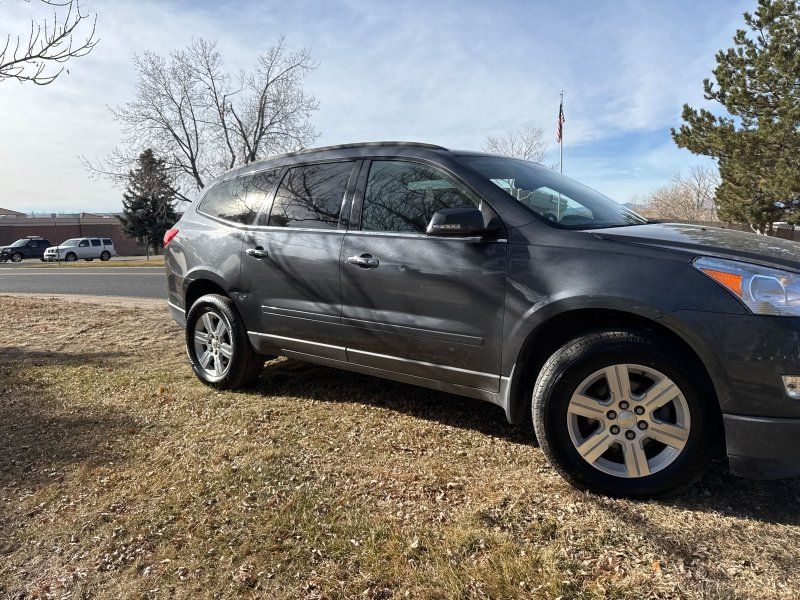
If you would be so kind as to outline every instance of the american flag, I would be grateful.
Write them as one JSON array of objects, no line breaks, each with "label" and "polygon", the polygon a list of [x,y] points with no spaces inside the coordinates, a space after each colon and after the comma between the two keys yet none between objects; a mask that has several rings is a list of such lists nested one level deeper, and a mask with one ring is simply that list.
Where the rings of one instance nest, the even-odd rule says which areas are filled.
[{"label": "american flag", "polygon": [[563,109],[563,99],[559,107],[558,121],[557,124],[556,138],[557,142],[561,143],[562,139],[563,130],[563,126],[565,119]]}]

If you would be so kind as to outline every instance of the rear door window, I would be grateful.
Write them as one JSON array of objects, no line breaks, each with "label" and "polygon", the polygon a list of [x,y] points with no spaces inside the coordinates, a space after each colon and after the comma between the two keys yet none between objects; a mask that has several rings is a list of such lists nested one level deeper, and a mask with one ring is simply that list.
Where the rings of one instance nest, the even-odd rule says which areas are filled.
[{"label": "rear door window", "polygon": [[101,240],[99,239],[94,238],[92,239],[91,240],[91,245],[94,247],[100,247],[101,245]]},{"label": "rear door window", "polygon": [[347,162],[327,163],[301,166],[290,168],[284,177],[279,187],[269,216],[268,225],[272,226],[298,228],[333,229],[337,228],[344,196],[355,162]]}]

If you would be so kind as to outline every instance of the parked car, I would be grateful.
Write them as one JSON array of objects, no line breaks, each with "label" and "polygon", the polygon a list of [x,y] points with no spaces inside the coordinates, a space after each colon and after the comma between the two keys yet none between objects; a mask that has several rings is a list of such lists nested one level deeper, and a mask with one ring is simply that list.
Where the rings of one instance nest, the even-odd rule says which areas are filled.
[{"label": "parked car", "polygon": [[65,241],[59,245],[50,247],[46,249],[43,260],[51,262],[56,261],[74,262],[80,259],[91,261],[97,258],[103,261],[108,261],[112,257],[117,255],[113,241],[109,238],[73,238]]},{"label": "parked car", "polygon": [[547,168],[521,160],[413,143],[371,143],[305,150],[238,168],[211,182],[164,239],[170,311],[185,328],[188,357],[198,379],[217,389],[239,388],[254,381],[266,359],[280,355],[486,400],[502,407],[510,424],[530,421],[544,453],[559,472],[577,488],[637,498],[668,493],[697,479],[723,440],[733,474],[771,479],[800,474],[800,245],[785,240],[720,229],[679,224],[653,224],[609,198]]},{"label": "parked car", "polygon": [[20,262],[25,258],[42,258],[46,248],[50,245],[50,241],[37,236],[29,236],[29,237],[18,239],[10,245],[0,248],[0,262],[12,261],[13,262]]}]

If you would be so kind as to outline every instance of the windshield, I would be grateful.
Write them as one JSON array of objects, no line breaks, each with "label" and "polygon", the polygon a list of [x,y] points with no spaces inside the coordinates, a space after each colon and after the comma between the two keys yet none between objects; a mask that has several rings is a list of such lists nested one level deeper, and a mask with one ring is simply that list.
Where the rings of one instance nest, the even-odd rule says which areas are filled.
[{"label": "windshield", "polygon": [[73,239],[69,239],[65,241],[60,244],[61,247],[66,247],[77,246],[80,240],[79,238],[75,238]]},{"label": "windshield", "polygon": [[534,163],[522,160],[499,157],[467,155],[456,157],[459,162],[470,167],[499,187],[538,216],[542,220],[554,227],[579,230],[646,224],[647,220],[611,199],[569,178]]},{"label": "windshield", "polygon": [[29,239],[19,239],[12,243],[10,247],[19,247],[24,246],[28,243]]}]

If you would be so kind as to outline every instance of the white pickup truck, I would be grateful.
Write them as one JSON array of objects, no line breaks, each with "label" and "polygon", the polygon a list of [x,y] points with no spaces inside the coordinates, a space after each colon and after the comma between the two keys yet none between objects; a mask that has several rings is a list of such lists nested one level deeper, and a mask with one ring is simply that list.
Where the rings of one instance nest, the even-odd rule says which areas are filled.
[{"label": "white pickup truck", "polygon": [[96,257],[102,261],[108,261],[113,256],[117,255],[113,241],[109,238],[73,238],[65,241],[58,245],[47,248],[44,253],[43,260],[48,262],[59,261],[72,262],[82,259],[89,261],[94,260]]}]

